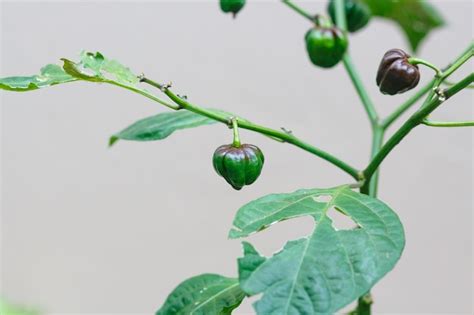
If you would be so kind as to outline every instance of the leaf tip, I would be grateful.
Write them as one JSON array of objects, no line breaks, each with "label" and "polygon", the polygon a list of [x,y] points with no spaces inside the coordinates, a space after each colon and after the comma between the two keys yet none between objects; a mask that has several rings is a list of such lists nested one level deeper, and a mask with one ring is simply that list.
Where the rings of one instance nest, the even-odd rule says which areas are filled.
[{"label": "leaf tip", "polygon": [[120,139],[116,136],[114,135],[109,138],[108,147],[110,148]]}]

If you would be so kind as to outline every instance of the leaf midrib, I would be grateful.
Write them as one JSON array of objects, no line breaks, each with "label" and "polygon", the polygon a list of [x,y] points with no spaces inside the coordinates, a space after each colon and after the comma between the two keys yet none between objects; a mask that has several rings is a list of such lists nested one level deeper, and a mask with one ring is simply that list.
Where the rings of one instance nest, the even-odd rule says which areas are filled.
[{"label": "leaf midrib", "polygon": [[[204,300],[204,302],[199,304],[198,306],[189,313],[191,315],[201,308],[212,300],[216,298],[220,295],[221,295],[227,291],[228,291],[236,287],[237,286],[239,286],[239,282],[236,282],[236,283],[217,293],[208,298],[209,299]],[[212,287],[211,285],[210,287]]]}]

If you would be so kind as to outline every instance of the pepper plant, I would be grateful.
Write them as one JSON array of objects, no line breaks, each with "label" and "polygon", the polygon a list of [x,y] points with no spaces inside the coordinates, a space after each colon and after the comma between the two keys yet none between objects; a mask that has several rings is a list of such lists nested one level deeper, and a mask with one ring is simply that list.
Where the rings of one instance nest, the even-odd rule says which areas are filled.
[{"label": "pepper plant", "polygon": [[[288,0],[281,1],[312,24],[304,37],[309,60],[316,67],[330,68],[342,63],[354,85],[372,128],[372,148],[368,164],[362,168],[357,168],[335,156],[299,138],[285,129],[279,130],[260,125],[250,120],[222,110],[198,106],[184,96],[178,95],[170,83],[159,83],[143,74],[138,75],[118,62],[107,58],[101,53],[82,52],[78,62],[63,58],[62,66],[51,64],[44,67],[39,75],[1,78],[0,87],[5,90],[19,92],[30,91],[59,84],[81,81],[114,85],[139,94],[166,107],[169,111],[145,118],[112,135],[109,142],[110,147],[120,140],[139,141],[154,141],[164,139],[177,130],[217,123],[226,124],[232,131],[232,141],[217,148],[212,157],[212,162],[218,175],[238,191],[256,181],[261,174],[265,160],[263,152],[255,145],[241,143],[238,129],[247,129],[266,136],[272,140],[292,145],[328,162],[348,174],[349,180],[337,187],[302,189],[292,192],[267,195],[245,204],[237,212],[228,236],[233,239],[243,238],[263,230],[277,222],[303,216],[314,218],[314,228],[310,235],[297,240],[290,240],[281,250],[270,257],[264,257],[248,242],[243,241],[243,256],[237,259],[238,272],[234,278],[213,274],[197,275],[179,284],[158,310],[156,314],[230,314],[246,297],[263,294],[254,305],[257,314],[328,314],[336,312],[353,301],[359,301],[352,314],[370,314],[372,301],[370,289],[395,266],[403,251],[405,240],[403,226],[394,210],[377,198],[378,169],[385,159],[416,126],[451,127],[474,126],[474,122],[440,122],[428,120],[429,115],[462,90],[472,87],[473,73],[454,83],[446,80],[474,55],[474,45],[470,42],[466,49],[443,68],[409,54],[401,49],[392,49],[383,56],[373,82],[387,97],[417,88],[420,77],[420,65],[433,69],[433,78],[427,85],[420,88],[393,112],[385,118],[379,116],[350,57],[350,33],[362,30],[373,17],[387,18],[397,22],[405,33],[414,52],[430,30],[443,25],[443,20],[434,8],[424,1],[330,0],[326,12],[310,13]],[[336,230],[328,213],[333,209],[354,221],[357,226],[351,229]],[[220,9],[235,16],[244,6],[246,1],[220,0]],[[387,137],[388,129],[421,99],[425,99],[415,112],[404,121],[400,128]]]}]

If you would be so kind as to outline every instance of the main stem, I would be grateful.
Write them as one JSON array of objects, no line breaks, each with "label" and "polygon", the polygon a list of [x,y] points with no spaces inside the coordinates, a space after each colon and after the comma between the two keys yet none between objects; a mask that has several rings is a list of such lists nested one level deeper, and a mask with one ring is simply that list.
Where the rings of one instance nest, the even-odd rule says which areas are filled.
[{"label": "main stem", "polygon": [[[379,121],[379,118],[374,105],[368,94],[356,69],[352,62],[349,52],[346,52],[343,61],[345,68],[357,92],[367,114],[372,128],[372,141],[371,158],[373,158],[379,151],[383,143],[384,130]],[[369,290],[364,296],[359,297],[357,307],[352,313],[359,315],[371,315],[371,306],[373,301]],[[347,22],[344,5],[345,6],[344,0],[335,0],[336,22],[337,26],[344,32],[347,32]],[[377,192],[378,178],[378,171],[371,182],[369,177],[360,189],[361,193],[367,194],[375,197]]]}]

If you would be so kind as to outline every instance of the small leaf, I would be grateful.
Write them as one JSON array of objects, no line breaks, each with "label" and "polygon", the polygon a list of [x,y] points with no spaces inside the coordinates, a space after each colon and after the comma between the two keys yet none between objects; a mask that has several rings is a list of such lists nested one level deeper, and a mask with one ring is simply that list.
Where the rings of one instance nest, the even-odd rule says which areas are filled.
[{"label": "small leaf", "polygon": [[216,274],[203,274],[186,280],[176,287],[166,300],[162,307],[156,313],[156,315],[186,315],[190,314],[197,315],[227,315],[240,305],[246,294],[241,290],[237,279],[224,277]]},{"label": "small leaf", "polygon": [[[230,233],[230,238],[243,237],[259,231],[278,221],[309,215],[315,219],[315,227],[311,235],[305,238],[288,242],[282,250],[266,260],[248,243],[244,243],[244,257],[239,259],[239,275],[241,288],[250,296],[263,293],[263,297],[254,304],[257,314],[332,314],[362,295],[396,265],[404,247],[404,233],[403,228],[396,214],[381,201],[353,191],[345,185],[337,188],[300,190],[290,194],[274,194],[263,197],[243,206],[238,212],[234,221],[234,227]],[[328,214],[331,209],[335,209],[351,218],[359,227],[346,230],[337,230]]]},{"label": "small leaf", "polygon": [[444,21],[441,15],[431,4],[424,0],[363,0],[370,8],[373,15],[392,20],[399,24],[407,37],[413,51],[416,52],[420,44],[431,31],[444,25]]},{"label": "small leaf", "polygon": [[0,81],[0,89],[20,92],[25,91],[35,90],[40,88],[73,81],[76,81],[77,79],[66,73],[59,65],[49,64],[41,69],[40,74],[31,76],[21,76],[1,78]]},{"label": "small leaf", "polygon": [[175,131],[181,129],[193,128],[199,126],[212,124],[218,122],[212,119],[184,110],[178,110],[180,111],[162,113],[139,120],[110,138],[109,143],[110,146],[120,139],[124,140],[139,141],[151,141],[160,140],[166,138]]}]

